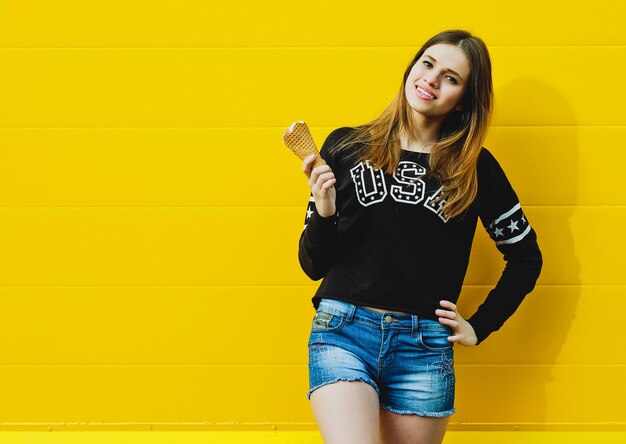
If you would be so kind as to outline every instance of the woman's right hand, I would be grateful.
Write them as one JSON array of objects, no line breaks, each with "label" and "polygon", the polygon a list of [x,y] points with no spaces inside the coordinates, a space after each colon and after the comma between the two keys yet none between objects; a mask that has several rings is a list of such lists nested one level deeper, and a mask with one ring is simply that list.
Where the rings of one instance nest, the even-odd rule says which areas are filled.
[{"label": "woman's right hand", "polygon": [[336,210],[336,190],[333,185],[336,181],[334,174],[329,166],[325,164],[312,169],[312,165],[316,155],[311,154],[305,158],[303,164],[303,170],[309,181],[308,183],[313,195],[317,211],[321,217],[329,217],[335,214]]}]

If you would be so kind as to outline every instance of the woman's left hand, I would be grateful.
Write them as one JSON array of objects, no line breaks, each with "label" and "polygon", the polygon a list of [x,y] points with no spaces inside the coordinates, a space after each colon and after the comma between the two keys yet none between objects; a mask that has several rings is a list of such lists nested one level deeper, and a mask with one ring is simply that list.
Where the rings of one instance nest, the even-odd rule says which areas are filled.
[{"label": "woman's left hand", "polygon": [[458,343],[465,346],[472,346],[477,344],[477,338],[475,332],[471,324],[461,317],[455,304],[446,300],[441,300],[440,305],[446,309],[435,309],[435,314],[439,316],[439,322],[453,329],[455,334],[448,337],[449,341]]}]

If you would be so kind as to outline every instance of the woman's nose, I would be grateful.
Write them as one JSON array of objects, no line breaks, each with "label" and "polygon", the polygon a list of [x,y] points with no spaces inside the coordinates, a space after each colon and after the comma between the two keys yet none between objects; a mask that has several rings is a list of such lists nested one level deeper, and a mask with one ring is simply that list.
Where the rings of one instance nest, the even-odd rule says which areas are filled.
[{"label": "woman's nose", "polygon": [[424,75],[424,78],[428,84],[432,86],[436,86],[436,81],[437,83],[436,76],[436,75],[429,73],[428,73]]}]

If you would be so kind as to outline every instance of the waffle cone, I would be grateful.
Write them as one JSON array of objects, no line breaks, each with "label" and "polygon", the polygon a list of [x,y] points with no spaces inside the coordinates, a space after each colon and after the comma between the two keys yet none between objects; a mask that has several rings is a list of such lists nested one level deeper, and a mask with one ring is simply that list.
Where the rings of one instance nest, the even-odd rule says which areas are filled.
[{"label": "waffle cone", "polygon": [[312,168],[326,164],[326,163],[321,157],[316,146],[306,122],[302,121],[298,121],[293,123],[290,127],[285,129],[283,133],[283,143],[302,160],[314,153],[316,157]]}]

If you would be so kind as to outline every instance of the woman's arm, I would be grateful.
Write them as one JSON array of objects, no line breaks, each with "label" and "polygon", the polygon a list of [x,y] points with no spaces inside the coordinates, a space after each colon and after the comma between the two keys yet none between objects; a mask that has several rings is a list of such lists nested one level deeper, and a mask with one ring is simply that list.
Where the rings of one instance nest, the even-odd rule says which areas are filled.
[{"label": "woman's arm", "polygon": [[307,276],[315,282],[325,276],[329,269],[336,250],[337,240],[337,213],[330,217],[325,218],[319,215],[315,207],[312,192],[309,203],[305,220],[305,227],[300,237],[299,243],[298,256],[301,267]]},{"label": "woman's arm", "polygon": [[[317,210],[313,190],[310,195],[304,223],[304,229],[300,237],[299,243],[298,256],[301,267],[307,276],[313,280],[319,280],[327,274],[337,249],[337,229],[338,211],[327,217],[321,216]],[[334,174],[335,164],[333,157],[329,153],[329,148],[335,144],[345,133],[348,128],[344,127],[333,130],[327,137],[320,151],[320,155]],[[336,189],[331,191],[336,196]],[[305,160],[304,166],[308,165]]]},{"label": "woman's arm", "polygon": [[484,148],[479,159],[479,213],[482,223],[506,262],[505,268],[497,284],[489,293],[486,299],[467,321],[471,324],[476,334],[479,344],[493,332],[498,330],[517,309],[527,294],[533,290],[542,268],[543,260],[537,241],[537,235],[523,211],[516,193],[498,162],[489,151]]}]

